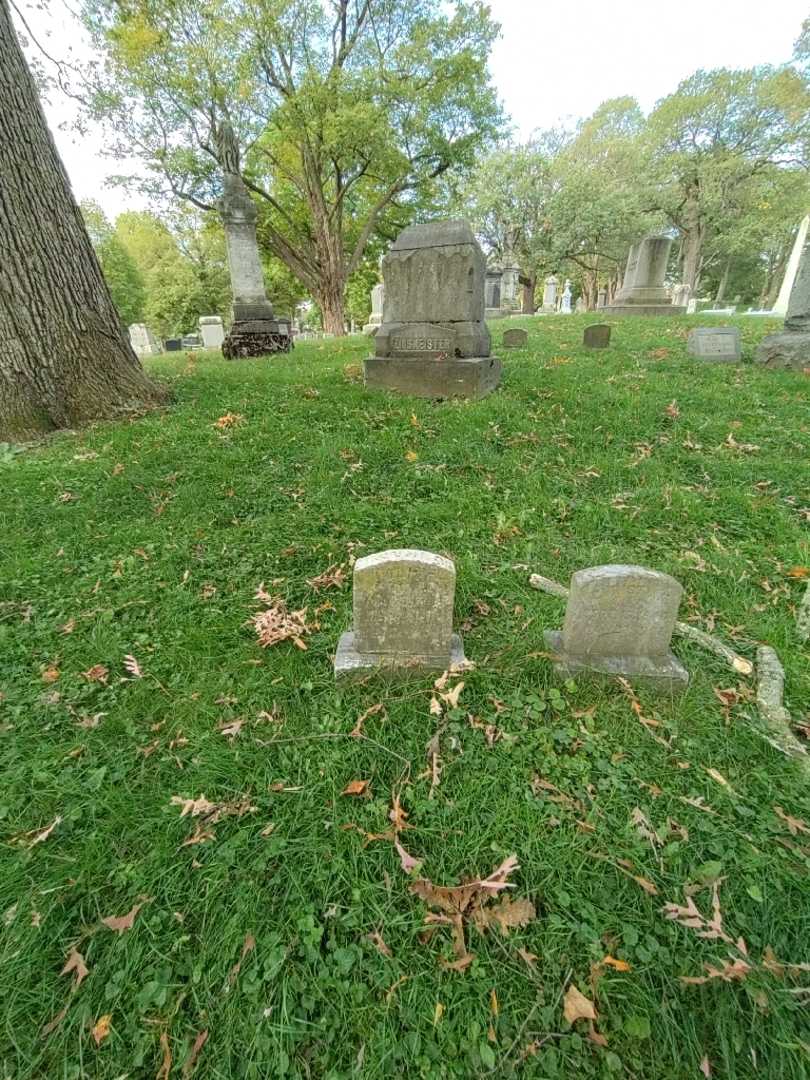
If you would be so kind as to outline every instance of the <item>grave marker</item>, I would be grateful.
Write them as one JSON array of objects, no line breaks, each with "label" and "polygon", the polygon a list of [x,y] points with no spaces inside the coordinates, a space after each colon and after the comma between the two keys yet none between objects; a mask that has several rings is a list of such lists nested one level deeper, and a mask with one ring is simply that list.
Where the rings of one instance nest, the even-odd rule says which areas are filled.
[{"label": "grave marker", "polygon": [[608,324],[595,324],[585,328],[583,336],[583,345],[588,348],[597,349],[607,348],[610,344],[611,328]]},{"label": "grave marker", "polygon": [[528,342],[528,334],[526,330],[521,328],[512,328],[505,331],[503,337],[503,346],[506,348],[521,348],[526,346]]},{"label": "grave marker", "polygon": [[699,327],[690,331],[687,340],[687,351],[689,355],[703,360],[707,362],[726,363],[734,363],[741,360],[741,341],[740,330],[735,327]]}]

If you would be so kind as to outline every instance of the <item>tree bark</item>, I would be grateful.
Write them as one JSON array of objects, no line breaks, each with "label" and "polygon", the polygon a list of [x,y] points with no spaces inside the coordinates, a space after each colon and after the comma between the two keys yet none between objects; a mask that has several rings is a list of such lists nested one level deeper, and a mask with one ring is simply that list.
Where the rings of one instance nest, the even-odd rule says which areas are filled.
[{"label": "tree bark", "polygon": [[524,278],[521,278],[522,286],[522,314],[533,315],[535,312],[535,295],[537,276],[536,274],[531,274]]},{"label": "tree bark", "polygon": [[689,194],[687,198],[683,216],[682,248],[683,256],[683,282],[690,286],[692,296],[696,296],[700,281],[700,273],[705,232],[705,227],[700,217],[699,207],[696,195]]},{"label": "tree bark", "polygon": [[7,0],[0,0],[0,273],[0,439],[20,441],[48,431],[157,404],[167,395],[147,378],[121,324],[46,121],[12,23]]},{"label": "tree bark", "polygon": [[345,318],[344,301],[345,283],[340,279],[329,278],[323,281],[321,287],[314,296],[322,312],[324,331],[337,336],[345,336]]},{"label": "tree bark", "polygon": [[725,263],[722,275],[718,287],[714,302],[717,307],[724,299],[729,280],[731,264],[731,260],[727,259]]}]

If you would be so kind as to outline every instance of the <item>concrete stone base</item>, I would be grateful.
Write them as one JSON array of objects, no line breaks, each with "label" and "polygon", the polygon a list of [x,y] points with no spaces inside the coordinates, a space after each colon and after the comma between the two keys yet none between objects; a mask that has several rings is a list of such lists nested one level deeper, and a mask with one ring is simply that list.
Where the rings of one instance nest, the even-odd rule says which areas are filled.
[{"label": "concrete stone base", "polygon": [[802,371],[810,366],[810,333],[806,332],[787,330],[768,335],[759,344],[755,357],[755,362],[769,368]]},{"label": "concrete stone base", "polygon": [[267,319],[235,321],[222,344],[222,355],[227,359],[235,359],[261,356],[281,352],[290,352],[293,343],[290,324],[287,320]]},{"label": "concrete stone base", "polygon": [[480,398],[492,392],[499,384],[502,372],[501,361],[494,357],[462,358],[368,357],[364,363],[365,384],[368,388],[392,390],[404,394],[425,398]]},{"label": "concrete stone base", "polygon": [[677,693],[685,690],[689,682],[689,673],[671,652],[661,656],[650,657],[638,656],[599,657],[574,656],[564,653],[561,631],[548,630],[543,633],[546,645],[555,655],[554,671],[561,679],[579,676],[600,680],[607,680],[621,675],[634,683],[639,683],[664,693]]},{"label": "concrete stone base", "polygon": [[457,634],[452,634],[450,654],[446,656],[404,656],[388,654],[357,652],[355,648],[355,636],[353,631],[347,631],[340,637],[334,663],[334,671],[336,679],[343,680],[354,678],[361,678],[375,672],[391,677],[401,678],[426,673],[440,673],[455,665],[463,664],[465,660],[462,638]]},{"label": "concrete stone base", "polygon": [[621,304],[609,305],[602,309],[605,315],[667,316],[682,315],[686,313],[686,307],[679,307],[669,303],[651,304]]}]

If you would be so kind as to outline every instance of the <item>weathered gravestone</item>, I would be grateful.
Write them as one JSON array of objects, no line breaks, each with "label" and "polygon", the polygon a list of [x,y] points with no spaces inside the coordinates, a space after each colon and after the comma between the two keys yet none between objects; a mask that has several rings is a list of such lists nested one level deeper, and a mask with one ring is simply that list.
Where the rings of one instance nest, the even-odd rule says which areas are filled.
[{"label": "weathered gravestone", "polygon": [[583,345],[588,348],[599,349],[606,348],[610,345],[611,330],[611,326],[604,324],[595,324],[585,328],[583,336]]},{"label": "weathered gravestone", "polygon": [[380,283],[373,287],[371,293],[371,298],[372,310],[369,318],[369,322],[363,326],[363,333],[367,335],[372,335],[376,333],[383,320],[384,294],[384,285]]},{"label": "weathered gravestone", "polygon": [[562,314],[570,314],[572,310],[572,295],[571,282],[567,279],[564,284],[564,290],[561,299],[559,313]]},{"label": "weathered gravestone", "polygon": [[741,360],[741,337],[739,328],[733,327],[699,327],[690,331],[687,340],[687,351],[689,355],[708,362],[725,363],[734,363]]},{"label": "weathered gravestone", "polygon": [[200,334],[202,339],[203,347],[207,349],[215,349],[221,347],[225,337],[223,322],[220,316],[204,316],[199,319]]},{"label": "weathered gravestone", "polygon": [[161,350],[160,346],[149,328],[144,324],[134,324],[129,327],[129,338],[133,349],[138,356],[142,357],[160,354]]},{"label": "weathered gravestone", "polygon": [[494,390],[501,378],[501,361],[490,356],[490,335],[484,320],[484,280],[486,271],[484,257],[468,223],[461,221],[447,221],[411,226],[403,230],[383,260],[382,270],[385,287],[383,321],[374,339],[375,355],[364,362],[366,386],[389,389],[422,397],[480,397]]},{"label": "weathered gravestone", "polygon": [[793,287],[795,282],[801,260],[802,254],[810,232],[810,215],[806,215],[800,224],[797,233],[786,268],[785,273],[778,296],[773,308],[773,314],[786,317]]},{"label": "weathered gravestone", "polygon": [[542,306],[540,311],[551,314],[556,312],[556,307],[558,284],[558,280],[556,276],[552,274],[545,279]]},{"label": "weathered gravestone", "polygon": [[677,691],[688,686],[689,674],[669,649],[683,589],[675,579],[663,573],[632,565],[606,565],[578,571],[573,575],[562,631],[545,631],[547,646],[555,653],[555,671],[563,677],[585,674],[598,677],[621,676],[667,691]]},{"label": "weathered gravestone", "polygon": [[607,291],[604,287],[598,291],[597,300],[597,309],[601,309],[605,307],[607,303]]},{"label": "weathered gravestone", "polygon": [[663,315],[682,314],[684,309],[674,305],[664,285],[668,259],[672,241],[669,236],[652,236],[631,247],[622,287],[614,300],[605,310],[616,315]]},{"label": "weathered gravestone", "polygon": [[382,668],[389,672],[442,671],[465,661],[461,637],[452,631],[456,569],[452,561],[440,555],[416,549],[393,549],[361,558],[355,564],[353,576],[353,628],[340,637],[334,668],[336,677],[367,674],[370,670]]},{"label": "weathered gravestone", "polygon": [[521,328],[512,328],[505,331],[503,335],[503,346],[506,348],[517,348],[526,347],[528,340],[528,334],[526,330]]},{"label": "weathered gravestone", "polygon": [[810,235],[806,235],[790,294],[783,331],[765,336],[759,345],[755,358],[757,363],[769,368],[780,368],[801,371],[810,368]]}]

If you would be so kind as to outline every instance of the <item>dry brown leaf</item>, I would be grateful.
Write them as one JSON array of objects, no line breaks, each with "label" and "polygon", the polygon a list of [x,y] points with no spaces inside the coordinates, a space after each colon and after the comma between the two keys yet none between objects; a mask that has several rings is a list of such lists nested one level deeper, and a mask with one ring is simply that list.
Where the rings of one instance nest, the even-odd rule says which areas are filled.
[{"label": "dry brown leaf", "polygon": [[134,905],[132,909],[125,915],[118,917],[107,917],[100,919],[101,923],[110,929],[120,934],[132,929],[135,918],[147,900],[144,900]]},{"label": "dry brown leaf", "polygon": [[704,1055],[699,1066],[700,1070],[707,1079],[710,1080],[712,1073],[711,1065],[709,1060],[708,1055]]},{"label": "dry brown leaf", "polygon": [[531,970],[536,970],[536,961],[539,959],[537,955],[523,948],[518,948],[517,951],[520,956]]},{"label": "dry brown leaf", "polygon": [[111,1018],[111,1014],[106,1014],[101,1016],[92,1029],[92,1035],[97,1047],[109,1036],[110,1032]]},{"label": "dry brown leaf", "polygon": [[44,670],[41,677],[43,682],[50,684],[56,681],[60,678],[60,670],[54,666],[50,666]]},{"label": "dry brown leaf", "polygon": [[627,962],[623,960],[615,958],[610,955],[606,955],[601,962],[602,965],[611,967],[618,972],[627,972],[632,970],[631,965]]},{"label": "dry brown leaf", "polygon": [[78,989],[81,983],[89,973],[89,971],[85,964],[83,956],[73,947],[70,952],[63,968],[60,973],[61,975],[75,973],[74,989]]},{"label": "dry brown leaf", "polygon": [[345,564],[335,565],[329,567],[319,575],[307,580],[307,584],[317,591],[328,588],[341,588],[346,580]]},{"label": "dry brown leaf", "polygon": [[245,718],[238,718],[218,727],[218,732],[225,737],[229,739],[234,739],[239,735],[245,722]]},{"label": "dry brown leaf", "polygon": [[170,805],[179,805],[182,807],[180,816],[183,817],[189,815],[193,817],[204,815],[206,816],[216,809],[216,804],[209,802],[203,794],[196,799],[186,799],[180,796],[172,796],[170,800]]},{"label": "dry brown leaf", "polygon": [[143,674],[142,670],[138,662],[134,656],[130,654],[124,655],[123,664],[124,668],[135,678],[142,678]]},{"label": "dry brown leaf", "polygon": [[234,965],[229,973],[228,980],[229,985],[232,986],[235,982],[245,959],[255,947],[256,943],[255,937],[249,932],[245,937],[239,959]]},{"label": "dry brown leaf", "polygon": [[786,813],[781,806],[775,805],[774,810],[777,816],[783,820],[787,825],[791,835],[797,835],[801,832],[810,835],[810,828],[803,820]]},{"label": "dry brown leaf", "polygon": [[395,836],[394,845],[396,850],[400,858],[401,866],[404,872],[409,874],[417,869],[421,866],[421,861],[410,855]]},{"label": "dry brown leaf", "polygon": [[260,585],[256,597],[269,606],[264,610],[254,615],[249,621],[256,633],[259,645],[264,649],[284,641],[290,640],[300,649],[307,651],[307,646],[303,640],[303,636],[312,632],[312,628],[306,622],[306,608],[290,612],[283,598],[268,596]]},{"label": "dry brown leaf", "polygon": [[363,733],[363,727],[366,720],[372,716],[377,715],[385,709],[383,703],[377,703],[369,708],[359,716],[351,732],[350,733],[351,737],[358,738],[362,737]]},{"label": "dry brown leaf", "polygon": [[374,945],[381,954],[387,958],[391,958],[393,955],[391,950],[384,940],[380,932],[376,930],[366,935],[367,939]]},{"label": "dry brown leaf", "polygon": [[228,412],[216,420],[213,425],[217,430],[226,430],[239,424],[245,420],[243,415],[236,413]]},{"label": "dry brown leaf", "polygon": [[172,1056],[168,1036],[168,1034],[165,1029],[161,1031],[159,1042],[163,1053],[161,1066],[154,1080],[170,1080],[170,1076],[172,1064]]},{"label": "dry brown leaf", "polygon": [[191,1076],[200,1052],[208,1038],[208,1030],[204,1030],[197,1035],[189,1055],[182,1068],[182,1076],[184,1080]]},{"label": "dry brown leaf", "polygon": [[594,1004],[578,990],[576,986],[572,983],[566,992],[563,1001],[565,1019],[572,1025],[579,1019],[586,1019],[592,1021],[597,1020],[597,1014]]},{"label": "dry brown leaf", "polygon": [[[465,684],[462,680],[456,686],[446,693],[441,693],[439,696],[451,710],[458,706],[458,702],[460,695],[464,688]],[[432,710],[432,703],[431,705],[431,712]]]},{"label": "dry brown leaf", "polygon": [[526,898],[519,898],[513,901],[508,895],[502,898],[499,903],[492,907],[480,909],[475,920],[479,926],[479,916],[484,915],[488,926],[497,925],[504,936],[508,935],[509,929],[526,926],[536,918],[536,910],[534,904]]},{"label": "dry brown leaf", "polygon": [[709,776],[722,786],[733,791],[733,789],[725,777],[717,770],[711,767],[707,767],[706,770]]},{"label": "dry brown leaf", "polygon": [[80,674],[89,682],[97,682],[106,684],[109,673],[109,669],[104,664],[96,664]]},{"label": "dry brown leaf", "polygon": [[53,1032],[60,1024],[68,1012],[69,1005],[66,1005],[46,1024],[42,1027],[40,1034],[40,1038],[45,1038]]},{"label": "dry brown leaf", "polygon": [[460,973],[466,970],[475,958],[475,954],[467,953],[464,956],[451,962],[443,957],[439,957],[439,964],[445,970]]},{"label": "dry brown leaf", "polygon": [[393,825],[396,833],[412,828],[407,822],[408,813],[402,809],[398,793],[392,796],[392,808],[389,812],[389,819]]},{"label": "dry brown leaf", "polygon": [[51,824],[42,829],[23,834],[19,839],[26,847],[32,847],[47,840],[62,820],[61,815],[57,815]]},{"label": "dry brown leaf", "polygon": [[708,963],[704,964],[707,974],[706,976],[697,976],[693,977],[681,976],[680,981],[685,984],[700,985],[719,978],[726,982],[741,981],[746,978],[752,966],[740,958],[736,958],[725,962],[722,968],[718,968]]},{"label": "dry brown leaf", "polygon": [[648,840],[654,847],[662,845],[663,841],[639,807],[635,807],[631,814],[631,820],[642,839]]},{"label": "dry brown leaf", "polygon": [[357,779],[349,782],[340,794],[350,796],[363,796],[369,793],[369,786],[371,782],[369,779],[364,780]]},{"label": "dry brown leaf", "polygon": [[438,716],[442,716],[442,708],[440,703],[436,696],[433,695],[430,702],[429,709],[431,715]]}]

